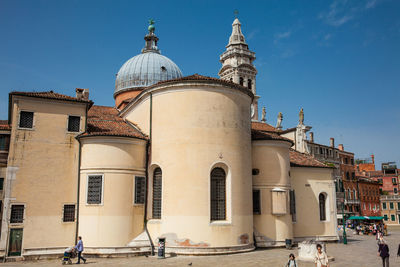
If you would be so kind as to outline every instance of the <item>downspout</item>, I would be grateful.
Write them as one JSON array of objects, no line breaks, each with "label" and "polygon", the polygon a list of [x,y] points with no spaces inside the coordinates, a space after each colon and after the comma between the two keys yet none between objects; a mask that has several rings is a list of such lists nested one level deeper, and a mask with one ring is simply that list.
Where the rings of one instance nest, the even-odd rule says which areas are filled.
[{"label": "downspout", "polygon": [[[79,218],[80,204],[79,206],[80,200],[80,183],[81,177],[80,173],[81,159],[81,148],[82,146],[81,141],[79,137],[76,137],[77,140],[79,144],[78,157],[78,169],[77,173],[78,177],[77,186],[77,198],[76,219],[76,223],[75,240],[75,244],[77,244],[78,240],[79,222]],[[85,133],[87,130],[87,125],[89,104],[86,105],[85,122]]]},{"label": "downspout", "polygon": [[151,248],[151,255],[153,256],[155,255],[154,250],[155,250],[153,242],[147,227],[147,221],[148,223],[147,217],[148,197],[148,191],[149,171],[149,163],[151,154],[152,136],[152,93],[150,93],[150,108],[149,129],[149,139],[146,144],[146,162],[145,189],[145,193],[144,214],[144,226],[145,230],[150,242]]}]

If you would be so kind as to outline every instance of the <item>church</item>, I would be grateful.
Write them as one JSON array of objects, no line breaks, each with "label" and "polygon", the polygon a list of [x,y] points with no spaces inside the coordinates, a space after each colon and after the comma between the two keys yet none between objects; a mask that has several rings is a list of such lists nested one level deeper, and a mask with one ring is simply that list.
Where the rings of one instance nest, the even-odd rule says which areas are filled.
[{"label": "church", "polygon": [[[241,22],[236,18],[225,50],[218,59],[222,64],[217,79],[200,75],[183,76],[179,67],[171,60],[160,53],[154,22],[150,22],[141,53],[131,58],[121,67],[116,76],[113,107],[96,105],[89,99],[89,90],[77,88],[74,97],[52,91],[40,92],[9,92],[9,119],[0,122],[1,147],[0,152],[1,204],[1,227],[0,252],[3,257],[41,258],[61,255],[65,248],[74,245],[78,236],[82,236],[85,246],[85,254],[96,256],[124,256],[145,254],[157,249],[159,238],[165,238],[166,252],[187,255],[202,255],[225,254],[251,251],[258,247],[274,247],[306,240],[337,241],[336,200],[332,167],[294,149],[295,141],[285,136],[289,131],[282,128],[282,114],[275,127],[265,122],[265,112],[260,120],[256,82],[255,53],[250,50],[241,29]],[[305,131],[304,114],[300,111],[298,131]]]}]

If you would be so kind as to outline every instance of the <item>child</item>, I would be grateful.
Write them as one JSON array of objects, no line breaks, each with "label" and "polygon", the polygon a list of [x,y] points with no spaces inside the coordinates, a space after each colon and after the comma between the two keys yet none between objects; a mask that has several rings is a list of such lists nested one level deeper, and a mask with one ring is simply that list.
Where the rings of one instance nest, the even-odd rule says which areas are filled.
[{"label": "child", "polygon": [[289,260],[285,267],[298,267],[297,263],[296,262],[294,254],[290,254],[289,256]]}]

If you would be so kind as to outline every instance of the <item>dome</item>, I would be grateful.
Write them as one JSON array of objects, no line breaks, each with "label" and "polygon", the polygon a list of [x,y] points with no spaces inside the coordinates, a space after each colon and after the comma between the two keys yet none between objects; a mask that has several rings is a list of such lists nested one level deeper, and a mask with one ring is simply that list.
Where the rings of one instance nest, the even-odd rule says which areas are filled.
[{"label": "dome", "polygon": [[120,69],[116,77],[115,94],[121,91],[128,89],[140,87],[146,87],[161,81],[179,78],[182,77],[182,72],[176,64],[168,58],[160,54],[158,50],[153,48],[152,50],[142,51],[142,54],[137,55],[128,60]]}]

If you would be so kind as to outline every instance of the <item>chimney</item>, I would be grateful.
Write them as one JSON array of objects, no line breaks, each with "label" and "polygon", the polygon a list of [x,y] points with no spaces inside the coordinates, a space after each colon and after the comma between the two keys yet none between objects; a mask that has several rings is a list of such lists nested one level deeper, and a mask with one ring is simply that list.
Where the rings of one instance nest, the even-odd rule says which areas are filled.
[{"label": "chimney", "polygon": [[344,151],[344,147],[343,144],[339,144],[338,147],[339,150]]},{"label": "chimney", "polygon": [[89,100],[89,89],[76,88],[76,98],[80,100]]},{"label": "chimney", "polygon": [[310,142],[313,143],[314,143],[314,133],[312,132],[309,133]]},{"label": "chimney", "polygon": [[334,142],[334,138],[331,137],[330,140],[330,146],[334,148],[335,147]]}]

